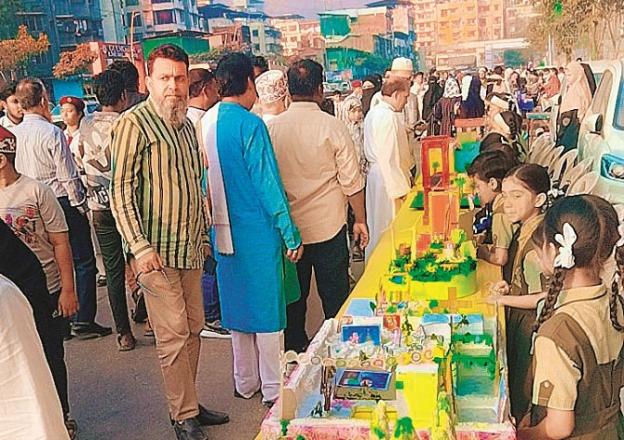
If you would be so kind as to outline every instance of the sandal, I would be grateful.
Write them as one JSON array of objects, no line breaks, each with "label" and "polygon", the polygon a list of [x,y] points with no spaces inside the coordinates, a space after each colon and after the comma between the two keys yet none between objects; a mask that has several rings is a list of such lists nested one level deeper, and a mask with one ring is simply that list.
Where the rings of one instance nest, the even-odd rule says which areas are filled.
[{"label": "sandal", "polygon": [[155,335],[150,323],[148,319],[145,326],[145,330],[144,335],[147,337],[155,337]]},{"label": "sandal", "polygon": [[67,419],[66,421],[65,419],[65,424],[70,440],[77,440],[78,428],[77,422],[73,419]]},{"label": "sandal", "polygon": [[135,323],[144,323],[147,319],[147,311],[145,303],[144,295],[140,288],[138,288],[132,292],[131,296],[135,304],[135,308],[136,309],[132,310],[131,317]]},{"label": "sandal", "polygon": [[136,340],[132,334],[133,333],[127,333],[122,335],[118,335],[117,338],[118,348],[120,352],[124,352],[134,350],[136,346]]}]

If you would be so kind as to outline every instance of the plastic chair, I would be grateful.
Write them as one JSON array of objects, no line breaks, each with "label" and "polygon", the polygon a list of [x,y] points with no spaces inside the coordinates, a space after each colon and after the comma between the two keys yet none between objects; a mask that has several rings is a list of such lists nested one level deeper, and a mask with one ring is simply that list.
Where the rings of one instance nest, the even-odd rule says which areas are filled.
[{"label": "plastic chair", "polygon": [[566,170],[573,168],[577,159],[578,155],[577,150],[570,150],[554,162],[554,165],[550,169],[551,178],[553,182],[560,182],[563,174]]},{"label": "plastic chair", "polygon": [[592,194],[598,182],[599,176],[596,172],[590,172],[572,184],[568,190],[566,195],[569,196],[589,194]]},{"label": "plastic chair", "polygon": [[554,167],[557,161],[561,159],[562,156],[563,158],[564,152],[564,148],[565,147],[561,146],[554,149],[552,154],[550,157],[549,161],[545,166],[550,170]]},{"label": "plastic chair", "polygon": [[550,138],[550,133],[545,133],[533,140],[530,145],[528,159],[534,159],[538,154],[543,152],[545,148],[546,148],[554,144],[553,143]]},{"label": "plastic chair", "polygon": [[554,151],[555,151],[555,143],[550,143],[543,147],[542,150],[537,153],[533,158],[532,163],[538,164],[543,166],[547,166],[550,161]]},{"label": "plastic chair", "polygon": [[570,168],[566,169],[562,176],[560,180],[562,187],[570,184],[577,181],[589,172],[592,168],[594,160],[593,158],[586,158],[575,166]]}]

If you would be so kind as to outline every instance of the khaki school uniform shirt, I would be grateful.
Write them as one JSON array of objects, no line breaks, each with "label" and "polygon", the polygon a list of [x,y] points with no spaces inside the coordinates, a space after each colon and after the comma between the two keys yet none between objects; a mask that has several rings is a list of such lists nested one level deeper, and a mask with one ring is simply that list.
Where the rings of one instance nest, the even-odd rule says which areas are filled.
[{"label": "khaki school uniform shirt", "polygon": [[543,215],[539,215],[531,219],[521,226],[520,232],[518,238],[518,251],[515,257],[513,269],[512,286],[512,294],[519,295],[539,293],[543,291],[541,275],[541,269],[538,256],[532,245],[531,240],[532,234],[543,219]]},{"label": "khaki school uniform shirt", "polygon": [[509,249],[511,244],[514,233],[517,228],[504,213],[504,200],[502,194],[499,194],[495,199],[492,207],[493,211],[492,218],[492,237],[493,243],[492,248]]},{"label": "khaki school uniform shirt", "polygon": [[570,289],[560,293],[553,316],[542,325],[535,340],[534,361],[534,375],[532,403],[538,406],[560,410],[575,411],[576,428],[573,437],[584,435],[614,422],[619,414],[619,390],[623,384],[623,372],[621,354],[624,341],[624,336],[612,327],[610,317],[609,298],[610,292],[603,285],[591,287]]}]

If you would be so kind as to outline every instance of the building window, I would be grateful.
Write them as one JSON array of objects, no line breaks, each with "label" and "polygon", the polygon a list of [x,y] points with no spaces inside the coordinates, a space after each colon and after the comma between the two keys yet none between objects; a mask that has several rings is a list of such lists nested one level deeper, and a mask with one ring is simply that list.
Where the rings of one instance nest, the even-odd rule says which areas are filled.
[{"label": "building window", "polygon": [[[139,12],[139,14],[134,14],[134,23],[133,23],[135,27],[140,27],[143,25],[142,22],[142,16]],[[133,13],[126,13],[127,19],[126,17],[126,22],[129,23],[131,22]]]},{"label": "building window", "polygon": [[260,50],[260,45],[258,44],[254,44],[254,50],[257,52],[261,51]]},{"label": "building window", "polygon": [[171,24],[176,22],[175,11],[171,10],[163,10],[161,11],[156,11],[154,12],[154,16],[155,24],[159,25],[164,24]]},{"label": "building window", "polygon": [[173,1],[171,0],[151,0],[152,4],[154,4],[169,3]]},{"label": "building window", "polygon": [[125,6],[138,6],[139,2],[139,0],[126,0],[125,2]]},{"label": "building window", "polygon": [[259,31],[256,29],[252,31],[252,36],[255,37],[259,37]]}]

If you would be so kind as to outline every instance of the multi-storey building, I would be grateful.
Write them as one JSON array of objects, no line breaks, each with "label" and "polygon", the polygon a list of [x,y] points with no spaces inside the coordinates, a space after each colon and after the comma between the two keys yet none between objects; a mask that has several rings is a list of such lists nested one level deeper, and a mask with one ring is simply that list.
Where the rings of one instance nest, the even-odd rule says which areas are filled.
[{"label": "multi-storey building", "polygon": [[324,40],[321,35],[320,20],[315,20],[305,19],[300,16],[282,16],[280,17],[275,17],[271,20],[271,24],[281,32],[283,50],[283,54],[288,57],[296,56],[305,57],[314,57],[319,55],[325,48]]},{"label": "multi-storey building", "polygon": [[281,55],[283,51],[281,41],[282,36],[278,29],[262,21],[247,22],[251,36],[251,50],[254,55],[265,55],[274,54]]},{"label": "multi-storey building", "polygon": [[534,6],[532,0],[506,0],[505,11],[505,22],[504,26],[506,38],[520,38],[525,37],[530,26],[534,25],[535,21],[539,19],[540,15]]},{"label": "multi-storey building", "polygon": [[132,30],[132,34],[128,38],[130,42],[139,41],[147,37],[152,37],[170,33],[187,31],[198,32],[206,32],[207,28],[203,17],[199,14],[196,0],[125,0],[126,22]]},{"label": "multi-storey building", "polygon": [[419,49],[423,49],[428,50],[433,49],[436,41],[436,0],[411,0],[413,13],[414,13],[414,23],[416,35],[416,47]]},{"label": "multi-storey building", "polygon": [[47,34],[50,44],[50,50],[32,59],[30,74],[50,80],[53,66],[58,62],[61,51],[72,50],[79,44],[87,42],[102,40],[104,36],[102,25],[102,14],[99,1],[92,2],[88,0],[23,0],[23,10],[16,13],[21,22],[27,26],[30,33],[37,35],[41,33]]}]

